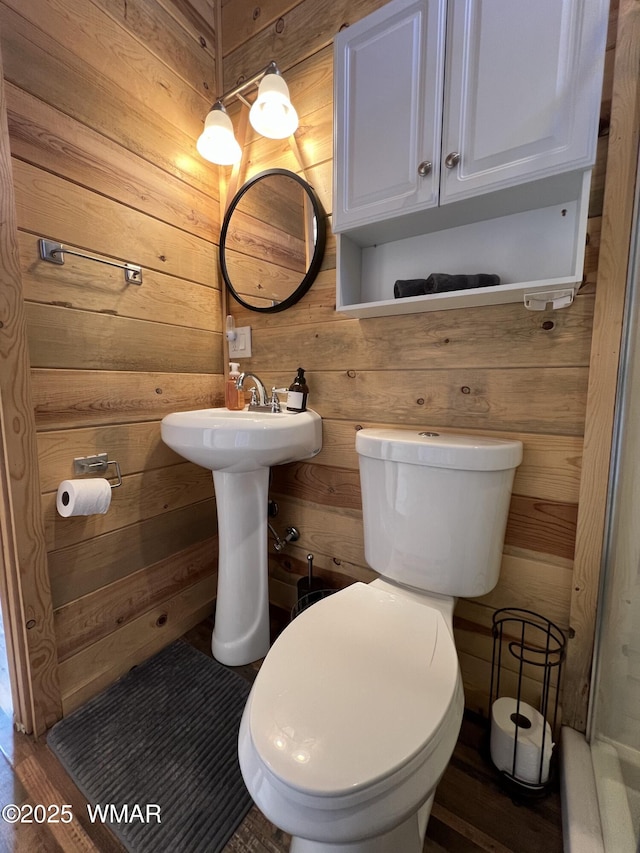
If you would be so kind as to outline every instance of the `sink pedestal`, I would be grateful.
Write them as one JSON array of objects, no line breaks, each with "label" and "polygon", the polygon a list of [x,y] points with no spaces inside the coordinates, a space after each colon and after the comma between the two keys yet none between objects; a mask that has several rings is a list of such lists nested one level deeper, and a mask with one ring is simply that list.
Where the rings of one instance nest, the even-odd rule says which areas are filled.
[{"label": "sink pedestal", "polygon": [[269,468],[260,468],[242,473],[213,470],[213,477],[217,507],[219,550],[218,581],[215,623],[212,640],[212,651],[215,658],[223,664],[233,666],[243,665],[264,657],[268,652],[270,643],[268,589],[267,536],[267,517]]},{"label": "sink pedestal", "polygon": [[299,413],[212,408],[168,414],[162,419],[161,434],[163,441],[185,459],[212,470],[217,503],[219,548],[218,589],[212,648],[214,657],[224,664],[234,666],[247,664],[265,656],[269,648],[267,533],[268,486],[270,466],[311,458],[321,451],[322,443],[322,423],[319,415],[310,409]]}]

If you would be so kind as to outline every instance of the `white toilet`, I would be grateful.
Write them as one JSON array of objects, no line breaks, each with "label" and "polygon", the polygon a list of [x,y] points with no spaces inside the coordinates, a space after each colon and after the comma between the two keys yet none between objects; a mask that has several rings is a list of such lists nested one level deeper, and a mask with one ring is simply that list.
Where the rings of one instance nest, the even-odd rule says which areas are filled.
[{"label": "white toilet", "polygon": [[382,576],[369,584],[357,583],[307,608],[277,639],[260,669],[244,711],[239,734],[239,760],[244,780],[254,801],[270,821],[293,836],[291,853],[420,853],[435,790],[453,752],[462,720],[464,697],[452,629],[455,596],[478,596],[489,592],[497,583],[514,473],[522,458],[521,442],[393,429],[362,429],[355,439],[360,464],[366,561]]}]

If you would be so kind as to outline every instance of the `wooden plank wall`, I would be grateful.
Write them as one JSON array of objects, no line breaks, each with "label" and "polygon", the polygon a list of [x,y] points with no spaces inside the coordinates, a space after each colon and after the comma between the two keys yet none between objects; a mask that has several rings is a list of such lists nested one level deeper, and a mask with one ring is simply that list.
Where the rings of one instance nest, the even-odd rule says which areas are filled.
[{"label": "wooden plank wall", "polygon": [[[215,593],[217,550],[213,489],[209,472],[183,461],[160,442],[159,420],[166,412],[221,403],[223,389],[220,294],[217,258],[219,233],[218,170],[198,157],[194,147],[215,89],[216,62],[213,0],[188,5],[174,0],[0,0],[0,25],[38,445],[41,493],[64,714],[209,614]],[[105,451],[120,463],[123,479],[107,515],[62,519],[54,509],[58,482],[73,475],[73,458]],[[106,258],[137,263],[143,267],[143,286],[126,285],[120,270],[67,255],[64,266],[43,263],[37,254],[39,236]]]},{"label": "wooden plank wall", "polygon": [[[313,552],[318,572],[337,586],[374,577],[364,561],[360,493],[354,439],[356,430],[374,424],[438,429],[518,438],[524,442],[524,460],[516,475],[500,582],[494,591],[481,599],[459,601],[454,625],[469,707],[486,712],[492,644],[490,626],[494,609],[505,605],[533,609],[568,630],[579,488],[610,102],[612,60],[615,38],[615,2],[607,55],[598,158],[592,188],[584,287],[570,309],[530,313],[520,304],[358,320],[335,313],[335,241],[330,237],[322,271],[307,295],[285,314],[257,315],[229,300],[237,324],[252,326],[253,358],[241,365],[258,373],[267,386],[289,384],[299,364],[306,368],[311,392],[309,404],[323,416],[324,447],[316,459],[274,470],[272,493],[280,505],[277,527],[293,524],[301,530],[301,540],[271,560],[271,600],[288,607],[295,601],[295,582],[306,570],[306,553]],[[274,0],[255,14],[255,4],[231,0],[222,6],[223,71],[226,89],[275,58],[284,74],[301,121],[296,136],[307,176],[330,214],[332,170],[332,41],[334,33],[382,5],[382,1]],[[281,167],[299,170],[288,143],[255,138],[246,139],[244,179],[266,168]],[[529,695],[533,700],[539,691],[534,684]]]},{"label": "wooden plank wall", "polygon": [[29,377],[30,369],[21,272],[19,263],[18,234],[2,66],[2,53],[0,48],[0,220],[0,393],[0,598],[2,609],[2,636],[6,659],[4,693],[9,688],[8,709],[20,731],[39,734],[60,717],[61,707],[57,671],[57,656],[38,477],[36,432]]}]

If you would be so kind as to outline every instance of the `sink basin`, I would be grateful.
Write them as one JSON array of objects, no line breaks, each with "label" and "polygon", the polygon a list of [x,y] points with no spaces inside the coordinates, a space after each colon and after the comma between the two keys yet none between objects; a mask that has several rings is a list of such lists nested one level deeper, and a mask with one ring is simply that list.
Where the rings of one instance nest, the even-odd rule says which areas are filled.
[{"label": "sink basin", "polygon": [[269,621],[267,538],[267,521],[269,470],[270,466],[310,458],[320,452],[322,445],[322,420],[312,409],[301,413],[277,412],[229,411],[226,407],[172,413],[163,418],[161,429],[162,441],[186,459],[213,471],[218,523],[218,572],[215,623],[212,639],[212,652],[216,659],[229,666],[240,666],[265,657],[270,646]]},{"label": "sink basin", "polygon": [[322,444],[321,417],[311,409],[301,413],[281,412],[230,411],[225,408],[211,408],[170,414],[163,419],[161,429],[162,439],[169,447],[188,460],[214,471],[245,472],[312,457],[320,451]]}]

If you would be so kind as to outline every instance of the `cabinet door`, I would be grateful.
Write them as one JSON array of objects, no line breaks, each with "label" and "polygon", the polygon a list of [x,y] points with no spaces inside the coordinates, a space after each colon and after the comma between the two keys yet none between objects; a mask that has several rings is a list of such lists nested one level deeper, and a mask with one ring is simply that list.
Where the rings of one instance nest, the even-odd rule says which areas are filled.
[{"label": "cabinet door", "polygon": [[441,130],[441,99],[444,58],[444,40],[446,0],[395,0],[337,35],[334,44],[335,94],[333,231],[380,220],[405,212],[437,205]]},{"label": "cabinet door", "polygon": [[565,171],[587,168],[594,163],[607,21],[607,0],[449,0],[441,186],[441,204]]}]

